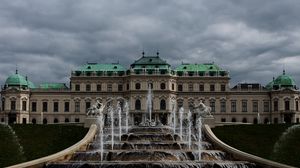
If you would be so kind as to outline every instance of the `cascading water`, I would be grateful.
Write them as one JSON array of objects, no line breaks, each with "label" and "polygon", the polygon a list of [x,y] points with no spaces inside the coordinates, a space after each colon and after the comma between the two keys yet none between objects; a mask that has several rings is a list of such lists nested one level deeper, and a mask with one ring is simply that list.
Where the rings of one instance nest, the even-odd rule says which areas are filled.
[{"label": "cascading water", "polygon": [[192,134],[191,131],[192,123],[191,118],[192,114],[191,116],[191,111],[189,110],[187,118],[188,124],[188,147],[190,151],[191,149],[191,138]]},{"label": "cascading water", "polygon": [[183,135],[183,117],[184,109],[182,106],[179,110],[179,114],[180,126],[180,134],[179,134],[182,141]]},{"label": "cascading water", "polygon": [[102,162],[103,158],[103,150],[104,142],[103,138],[104,132],[103,133],[104,125],[103,114],[104,113],[100,112],[98,117],[97,119],[97,123],[99,128],[100,142],[100,159]]},{"label": "cascading water", "polygon": [[124,105],[125,113],[126,116],[125,119],[126,126],[125,130],[126,128],[126,133],[128,133],[128,129],[129,125],[128,126],[129,120],[129,106],[127,101],[126,100]]},{"label": "cascading water", "polygon": [[172,109],[173,119],[173,123],[174,135],[176,132],[176,119],[177,121],[176,116],[176,111],[175,104],[173,101],[172,105]]},{"label": "cascading water", "polygon": [[111,148],[113,151],[114,147],[114,110],[112,106],[109,106],[108,111],[110,115],[111,123]]},{"label": "cascading water", "polygon": [[149,115],[149,121],[152,122],[152,97],[151,84],[148,84],[148,88],[147,99],[147,108]]},{"label": "cascading water", "polygon": [[119,141],[121,141],[122,131],[122,118],[121,114],[122,110],[121,106],[121,102],[118,101],[117,106],[118,117],[118,121],[119,125],[118,124],[119,128]]},{"label": "cascading water", "polygon": [[202,117],[200,116],[197,121],[197,125],[198,129],[197,127],[198,131],[198,154],[199,162],[201,160],[201,156],[202,144],[201,146],[202,138]]}]

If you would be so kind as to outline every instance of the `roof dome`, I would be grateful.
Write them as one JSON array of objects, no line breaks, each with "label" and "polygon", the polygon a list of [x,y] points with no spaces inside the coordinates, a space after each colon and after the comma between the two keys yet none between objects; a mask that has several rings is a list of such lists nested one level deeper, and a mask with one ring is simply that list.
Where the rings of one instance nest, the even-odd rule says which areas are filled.
[{"label": "roof dome", "polygon": [[28,80],[28,87],[31,89],[36,88],[33,82],[32,82]]},{"label": "roof dome", "polygon": [[282,88],[292,88],[296,89],[296,83],[292,76],[288,75],[285,74],[285,71],[283,71],[283,74],[279,76],[274,80],[267,85],[266,88],[270,89],[274,89],[276,90]]},{"label": "roof dome", "polygon": [[28,86],[28,82],[25,77],[22,77],[24,76],[18,74],[18,73],[15,74],[8,77],[5,83],[5,85],[12,86]]}]

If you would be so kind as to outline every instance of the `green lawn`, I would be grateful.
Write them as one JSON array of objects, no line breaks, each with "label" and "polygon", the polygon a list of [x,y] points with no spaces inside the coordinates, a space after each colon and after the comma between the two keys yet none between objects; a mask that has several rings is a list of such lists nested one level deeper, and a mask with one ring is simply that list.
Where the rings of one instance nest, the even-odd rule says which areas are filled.
[{"label": "green lawn", "polygon": [[242,125],[215,127],[213,131],[217,137],[227,144],[236,148],[242,151],[256,155],[264,158],[273,160],[295,166],[299,166],[300,162],[300,127],[296,129],[291,133],[289,134],[288,138],[283,138],[286,140],[281,140],[279,144],[278,151],[274,152],[274,146],[281,136],[291,125],[276,124],[278,125]]},{"label": "green lawn", "polygon": [[62,150],[74,144],[80,140],[84,137],[88,130],[80,126],[70,125],[31,125],[11,125],[17,136],[19,140],[19,144],[23,147],[23,155],[20,151],[18,146],[18,142],[13,136],[9,130],[7,126],[0,125],[0,167],[8,166],[14,164],[22,162],[31,160],[52,154]]}]

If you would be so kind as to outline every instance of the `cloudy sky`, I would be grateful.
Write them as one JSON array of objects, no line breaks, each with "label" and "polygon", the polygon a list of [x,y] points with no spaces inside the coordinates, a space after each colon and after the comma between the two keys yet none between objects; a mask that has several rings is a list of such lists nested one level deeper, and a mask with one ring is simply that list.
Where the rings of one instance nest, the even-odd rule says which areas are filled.
[{"label": "cloudy sky", "polygon": [[300,0],[294,0],[177,0],[86,0],[0,0],[0,80],[3,85],[7,76],[14,73],[17,65],[20,73],[29,77],[36,84],[43,82],[64,82],[69,83],[70,71],[87,62],[111,63],[118,61],[126,67],[141,56],[143,50],[149,55],[154,55],[158,49],[161,57],[174,67],[184,62],[189,63],[198,63],[213,62],[230,71],[232,86],[238,82],[257,82],[265,84],[281,73],[284,67],[289,75],[293,75],[296,81],[300,86]]}]

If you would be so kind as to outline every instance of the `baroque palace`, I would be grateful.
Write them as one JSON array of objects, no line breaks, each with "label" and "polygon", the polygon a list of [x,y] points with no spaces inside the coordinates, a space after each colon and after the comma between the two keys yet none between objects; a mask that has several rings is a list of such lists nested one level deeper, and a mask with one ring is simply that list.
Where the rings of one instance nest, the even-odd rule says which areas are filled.
[{"label": "baroque palace", "polygon": [[121,64],[108,64],[88,63],[71,72],[70,83],[70,87],[62,83],[46,83],[35,86],[30,80],[18,73],[12,75],[8,77],[1,91],[1,107],[0,118],[1,122],[12,123],[31,123],[35,124],[62,123],[74,122],[83,123],[86,117],[87,109],[98,100],[100,102],[104,102],[111,98],[123,97],[129,101],[130,110],[130,114],[133,119],[135,124],[139,124],[145,117],[148,87],[151,87],[153,94],[153,107],[152,112],[155,120],[161,120],[165,125],[170,119],[165,118],[173,111],[173,103],[178,111],[179,107],[183,107],[186,113],[195,104],[202,102],[211,107],[211,111],[217,122],[267,123],[298,123],[300,118],[299,103],[299,91],[293,78],[284,72],[265,86],[257,83],[241,83],[231,88],[229,85],[230,78],[229,73],[213,63],[195,64],[183,64],[174,69],[165,61],[159,57],[159,53],[155,56],[145,56],[143,52],[142,57],[130,65],[129,69],[124,68]]}]

